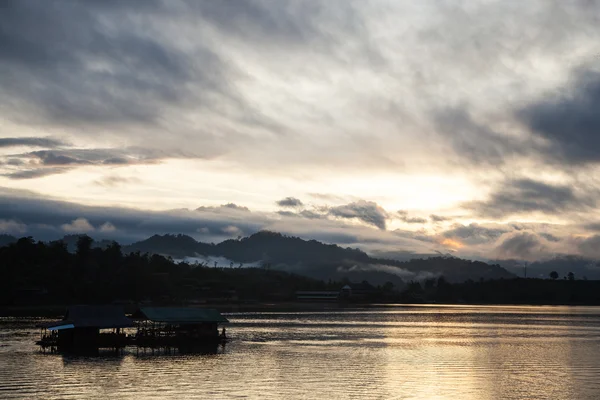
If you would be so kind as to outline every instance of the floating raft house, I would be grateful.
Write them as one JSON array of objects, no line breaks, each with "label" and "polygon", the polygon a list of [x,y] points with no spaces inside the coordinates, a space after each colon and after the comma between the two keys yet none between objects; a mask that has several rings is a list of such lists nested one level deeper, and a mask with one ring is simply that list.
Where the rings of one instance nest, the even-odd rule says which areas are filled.
[{"label": "floating raft house", "polygon": [[196,345],[220,343],[226,341],[225,328],[219,333],[219,325],[230,322],[215,309],[171,307],[143,307],[136,311],[132,316],[137,325],[137,332],[135,336],[135,343],[141,347],[180,347],[188,345]]},{"label": "floating raft house", "polygon": [[54,350],[89,350],[102,348],[117,349],[124,347],[128,344],[128,340],[122,329],[135,326],[133,321],[125,316],[123,308],[118,306],[100,306],[78,305],[68,307],[66,314],[62,320],[38,325],[41,329],[41,338],[37,343],[43,348],[50,348]]}]

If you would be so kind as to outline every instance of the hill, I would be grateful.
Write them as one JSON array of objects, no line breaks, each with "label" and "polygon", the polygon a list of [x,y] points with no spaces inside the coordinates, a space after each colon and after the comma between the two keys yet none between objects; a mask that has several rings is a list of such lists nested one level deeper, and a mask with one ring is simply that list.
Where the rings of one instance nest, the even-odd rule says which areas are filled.
[{"label": "hill", "polygon": [[360,249],[344,248],[334,244],[327,244],[314,240],[306,240],[274,232],[262,231],[245,238],[227,240],[218,244],[208,244],[197,241],[187,235],[155,235],[145,240],[122,248],[125,253],[138,251],[164,255],[180,259],[188,257],[222,257],[234,263],[254,263],[259,262],[266,267],[300,274],[323,280],[330,280],[368,281],[375,284],[381,284],[390,281],[397,287],[402,287],[405,281],[426,279],[443,275],[449,282],[460,282],[468,280],[510,278],[515,276],[498,265],[472,261],[451,257],[434,257],[401,261],[371,257]]}]

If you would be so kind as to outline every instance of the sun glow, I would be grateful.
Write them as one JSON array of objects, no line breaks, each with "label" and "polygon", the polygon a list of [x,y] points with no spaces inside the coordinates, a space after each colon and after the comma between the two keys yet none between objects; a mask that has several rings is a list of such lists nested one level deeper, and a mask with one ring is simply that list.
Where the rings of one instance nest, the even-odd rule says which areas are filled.
[{"label": "sun glow", "polygon": [[441,244],[447,247],[449,247],[455,249],[460,249],[464,247],[464,244],[459,241],[455,239],[445,238],[447,239],[442,240]]}]

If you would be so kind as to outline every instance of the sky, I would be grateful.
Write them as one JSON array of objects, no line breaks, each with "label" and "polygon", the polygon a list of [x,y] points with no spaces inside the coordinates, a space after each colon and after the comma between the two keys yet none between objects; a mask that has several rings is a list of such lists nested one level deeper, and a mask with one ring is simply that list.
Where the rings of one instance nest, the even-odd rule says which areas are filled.
[{"label": "sky", "polygon": [[0,232],[46,240],[77,233],[129,242],[155,234],[182,233],[209,243],[249,235],[262,229],[358,248],[377,255],[450,253],[465,258],[539,260],[570,254],[600,259],[599,173],[600,159],[600,3],[592,1],[514,1],[190,0],[100,1],[8,0],[0,2]]}]

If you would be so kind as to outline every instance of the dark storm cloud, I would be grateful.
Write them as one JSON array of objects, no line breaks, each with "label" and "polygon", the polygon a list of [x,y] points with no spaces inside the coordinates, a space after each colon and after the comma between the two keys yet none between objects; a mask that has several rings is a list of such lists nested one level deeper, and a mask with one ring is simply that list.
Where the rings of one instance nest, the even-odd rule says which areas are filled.
[{"label": "dark storm cloud", "polygon": [[340,206],[329,208],[329,214],[335,217],[349,219],[357,219],[371,225],[373,225],[382,230],[386,230],[386,224],[387,212],[380,206],[376,202],[361,200],[359,201]]},{"label": "dark storm cloud", "polygon": [[575,74],[574,85],[546,95],[537,102],[526,107],[518,112],[519,117],[534,133],[548,142],[549,146],[545,157],[551,162],[559,163],[566,162],[572,164],[594,163],[600,161],[600,106],[600,72],[585,70],[578,70]]},{"label": "dark storm cloud", "polygon": [[[0,80],[3,89],[0,93],[1,103],[23,118],[31,116],[32,111],[38,110],[50,121],[59,124],[74,122],[111,123],[126,121],[153,122],[159,114],[162,104],[177,102],[189,97],[184,85],[192,80],[207,92],[220,91],[226,84],[221,72],[227,69],[217,56],[207,49],[195,53],[193,63],[189,56],[163,41],[159,32],[153,32],[147,18],[164,11],[158,2],[83,2],[23,0],[2,2],[0,16]],[[15,98],[34,110],[25,107],[13,107]]]},{"label": "dark storm cloud", "polygon": [[285,198],[280,200],[276,202],[277,205],[281,207],[288,207],[292,208],[304,206],[301,200],[293,197],[287,197]]},{"label": "dark storm cloud", "polygon": [[54,148],[59,147],[68,146],[68,144],[60,140],[44,137],[21,137],[19,138],[0,138],[0,148],[6,147],[23,146]]},{"label": "dark storm cloud", "polygon": [[518,214],[536,212],[551,214],[568,211],[588,211],[596,205],[597,190],[591,189],[584,193],[575,190],[573,186],[551,184],[529,179],[506,180],[497,188],[493,192],[487,201],[476,201],[463,204],[465,208],[473,210],[478,216],[497,218]]}]

